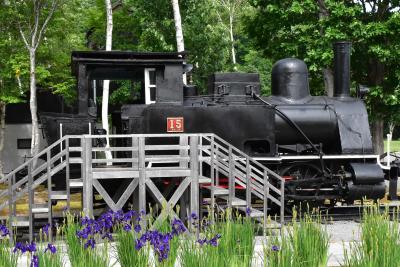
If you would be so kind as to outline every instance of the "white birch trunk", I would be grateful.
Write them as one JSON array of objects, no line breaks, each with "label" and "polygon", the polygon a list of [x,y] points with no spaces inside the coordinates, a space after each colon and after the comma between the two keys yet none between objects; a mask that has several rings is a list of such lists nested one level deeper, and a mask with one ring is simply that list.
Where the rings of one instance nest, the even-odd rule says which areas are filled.
[{"label": "white birch trunk", "polygon": [[[108,136],[110,132],[108,118],[109,91],[110,80],[104,80],[103,84],[102,105],[102,128],[106,130],[107,131],[106,144],[107,149],[109,146],[109,138]],[[111,51],[112,49],[112,38],[113,24],[112,7],[111,0],[105,0],[106,10],[106,51]],[[110,151],[106,151],[105,155],[107,159],[111,159],[112,155]],[[106,165],[110,165],[112,164],[108,164]]]},{"label": "white birch trunk", "polygon": [[30,64],[30,102],[29,100],[30,107],[32,124],[31,143],[31,156],[32,156],[36,155],[39,151],[39,126],[37,112],[37,101],[36,96],[37,92],[36,83],[36,72],[35,74],[36,66],[36,51],[33,47],[29,50]]},{"label": "white birch trunk", "polygon": [[234,44],[235,43],[233,29],[233,25],[234,21],[232,12],[230,11],[229,19],[230,27],[230,36],[231,46],[232,62],[234,66],[234,70],[237,70],[236,61],[236,54]]},{"label": "white birch trunk", "polygon": [[[184,45],[184,40],[182,27],[180,11],[179,4],[178,0],[171,0],[173,8],[174,20],[175,28],[176,32],[177,52],[182,52],[185,50]],[[183,74],[183,83],[185,84],[187,83],[186,78],[186,74],[187,73]]]},{"label": "white birch trunk", "polygon": [[3,152],[4,144],[5,126],[6,104],[2,102],[0,102],[0,178],[3,178],[3,165],[2,161],[3,157],[2,158]]}]

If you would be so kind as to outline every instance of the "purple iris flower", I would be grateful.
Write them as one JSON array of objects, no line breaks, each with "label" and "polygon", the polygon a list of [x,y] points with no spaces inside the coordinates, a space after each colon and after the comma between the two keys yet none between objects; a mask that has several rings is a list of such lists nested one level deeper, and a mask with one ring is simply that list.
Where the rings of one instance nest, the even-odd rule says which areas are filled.
[{"label": "purple iris flower", "polygon": [[22,255],[23,254],[27,251],[27,247],[23,244],[21,242],[17,242],[13,250],[13,253],[15,253],[19,251],[21,251]]},{"label": "purple iris flower", "polygon": [[145,244],[144,243],[141,239],[137,239],[135,243],[136,243],[135,245],[135,249],[138,250],[139,250],[143,247],[144,247]]},{"label": "purple iris flower", "polygon": [[138,233],[141,231],[141,227],[140,224],[136,224],[134,227],[135,232]]},{"label": "purple iris flower", "polygon": [[49,243],[48,243],[47,247],[44,252],[50,251],[52,253],[50,254],[55,254],[57,250],[55,246],[53,244]]},{"label": "purple iris flower", "polygon": [[271,250],[276,252],[280,250],[279,246],[273,245],[271,249]]},{"label": "purple iris flower", "polygon": [[251,211],[250,207],[247,207],[246,210],[246,215],[249,216],[250,216],[251,212]]},{"label": "purple iris flower", "polygon": [[178,235],[186,231],[186,227],[184,225],[182,221],[176,218],[174,218],[171,224],[172,231],[171,234],[174,235]]},{"label": "purple iris flower", "polygon": [[110,240],[111,241],[113,241],[113,239],[112,235],[108,232],[107,231],[104,235],[103,233],[102,239],[105,239],[106,238]]},{"label": "purple iris flower", "polygon": [[198,217],[196,213],[194,212],[192,212],[190,217],[192,218],[190,219],[197,220],[198,218]]},{"label": "purple iris flower", "polygon": [[94,239],[93,238],[89,239],[84,245],[84,248],[87,249],[88,247],[92,247],[90,248],[94,249],[96,243]]},{"label": "purple iris flower", "polygon": [[207,244],[207,238],[203,238],[205,239],[198,239],[197,241],[201,246],[205,244],[206,242]]},{"label": "purple iris flower", "polygon": [[36,252],[36,244],[33,240],[32,242],[27,244],[26,247],[27,251],[32,253]]},{"label": "purple iris flower", "polygon": [[50,224],[46,224],[46,225],[42,227],[43,234],[44,233],[47,235],[49,235],[49,232]]},{"label": "purple iris flower", "polygon": [[208,244],[215,247],[218,246],[218,239],[222,238],[221,237],[221,235],[220,234],[216,234],[214,237],[207,241]]},{"label": "purple iris flower", "polygon": [[9,231],[7,227],[4,225],[0,225],[1,236],[4,237],[8,235],[9,235]]},{"label": "purple iris flower", "polygon": [[146,242],[149,242],[158,257],[159,262],[161,262],[166,259],[167,259],[169,254],[170,248],[170,241],[173,237],[174,235],[172,233],[168,233],[164,234],[156,230],[154,231],[148,231],[142,234],[140,238],[136,240],[135,249],[139,250],[144,246]]},{"label": "purple iris flower", "polygon": [[123,227],[123,229],[127,232],[131,231],[132,228],[130,224],[125,224]]},{"label": "purple iris flower", "polygon": [[37,255],[33,255],[31,261],[30,267],[38,267],[39,265],[39,259]]}]

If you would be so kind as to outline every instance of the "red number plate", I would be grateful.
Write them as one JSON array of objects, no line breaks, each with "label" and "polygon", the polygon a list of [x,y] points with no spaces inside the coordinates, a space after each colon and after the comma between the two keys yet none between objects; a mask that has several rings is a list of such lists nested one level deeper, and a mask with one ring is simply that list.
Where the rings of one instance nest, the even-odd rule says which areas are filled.
[{"label": "red number plate", "polygon": [[167,132],[171,132],[175,133],[180,132],[184,132],[184,118],[182,117],[168,117],[167,120]]}]

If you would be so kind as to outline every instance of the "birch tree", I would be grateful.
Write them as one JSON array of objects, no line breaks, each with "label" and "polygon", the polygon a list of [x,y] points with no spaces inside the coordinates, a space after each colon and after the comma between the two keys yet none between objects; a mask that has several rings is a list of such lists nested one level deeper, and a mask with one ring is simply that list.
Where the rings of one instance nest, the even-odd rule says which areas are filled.
[{"label": "birch tree", "polygon": [[[185,49],[184,44],[184,40],[182,26],[180,10],[179,4],[178,0],[171,0],[173,9],[174,19],[175,28],[176,34],[177,52],[183,52]],[[183,75],[183,81],[185,85],[186,83],[186,74]]]},{"label": "birch tree", "polygon": [[248,1],[242,0],[214,0],[218,8],[216,9],[220,21],[224,26],[229,34],[231,55],[232,63],[236,71],[237,68],[237,63],[235,45],[235,41],[234,32],[235,24],[237,20],[241,10]]},{"label": "birch tree", "polygon": [[36,82],[36,52],[42,40],[49,23],[54,14],[59,4],[59,0],[33,0],[29,1],[13,1],[14,6],[18,15],[17,22],[20,35],[29,54],[30,70],[29,72],[30,76],[30,98],[29,103],[30,107],[32,124],[31,145],[31,155],[37,154],[39,149],[39,132],[37,110],[37,101],[36,97],[37,93]]},{"label": "birch tree", "polygon": [[[109,89],[110,81],[108,80],[104,80],[103,83],[102,106],[102,127],[107,131],[106,146],[107,147],[109,147],[109,137],[108,139],[109,131],[108,113],[109,95]],[[112,5],[111,0],[105,0],[106,12],[106,51],[111,51],[112,49],[112,40],[113,22]],[[110,151],[106,151],[106,156],[107,160],[112,158],[111,153]]]}]

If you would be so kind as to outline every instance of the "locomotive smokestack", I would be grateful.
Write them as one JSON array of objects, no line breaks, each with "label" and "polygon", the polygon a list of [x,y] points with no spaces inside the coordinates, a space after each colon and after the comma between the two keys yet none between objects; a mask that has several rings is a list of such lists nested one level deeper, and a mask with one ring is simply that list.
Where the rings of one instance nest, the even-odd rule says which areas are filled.
[{"label": "locomotive smokestack", "polygon": [[345,41],[341,41],[339,42],[335,42],[333,46],[334,46],[334,97],[346,97],[350,96],[350,60],[351,46],[351,42]]}]

